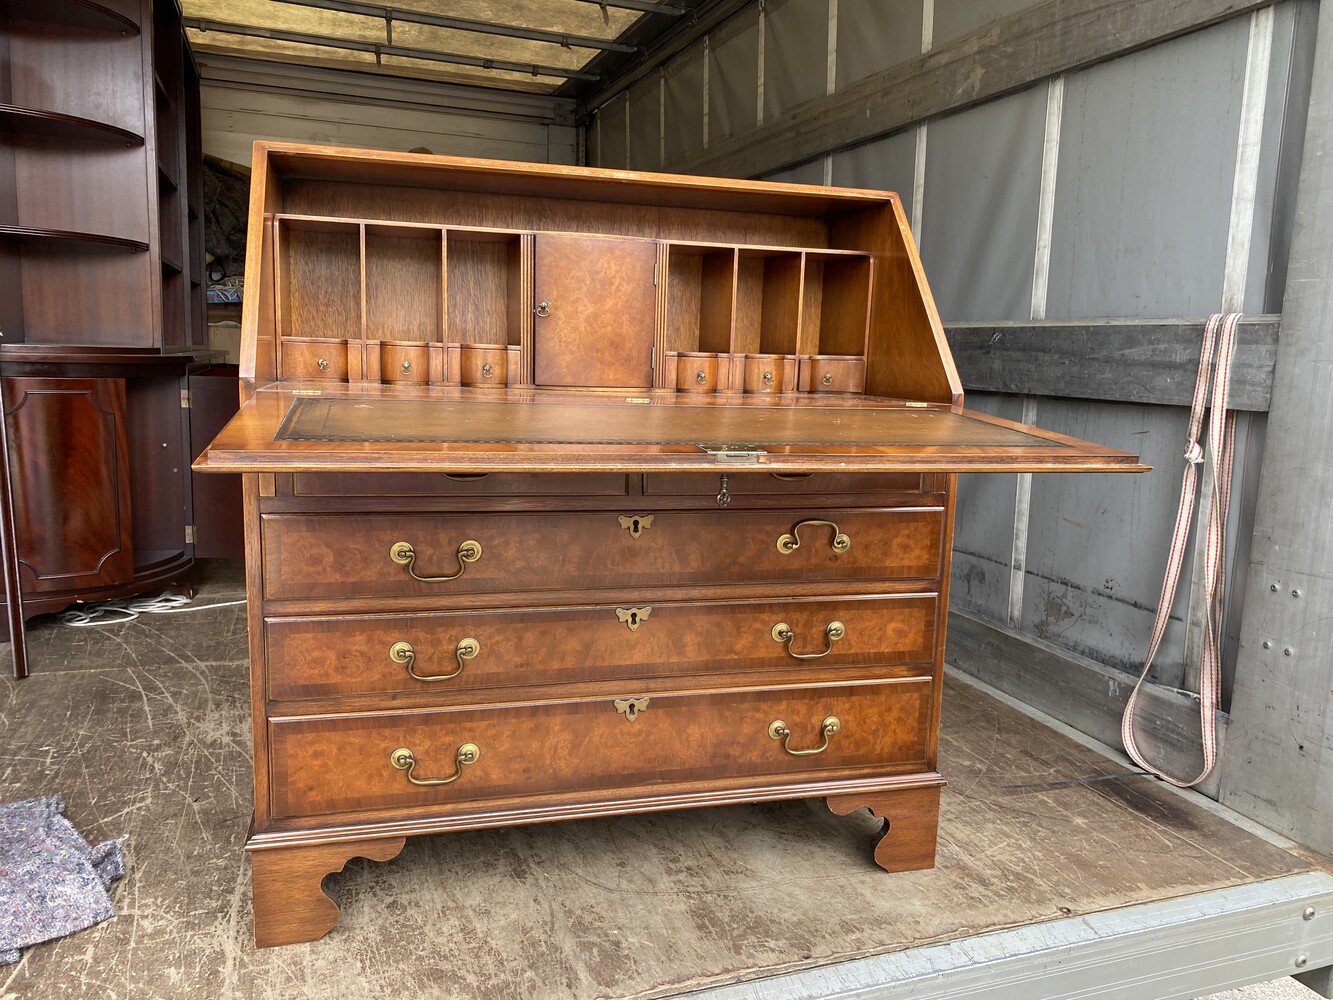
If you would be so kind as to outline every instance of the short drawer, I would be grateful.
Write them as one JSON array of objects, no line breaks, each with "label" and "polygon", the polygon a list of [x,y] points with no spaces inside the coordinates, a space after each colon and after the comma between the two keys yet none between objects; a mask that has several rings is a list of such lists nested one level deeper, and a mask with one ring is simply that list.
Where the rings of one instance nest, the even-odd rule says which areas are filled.
[{"label": "short drawer", "polygon": [[624,789],[629,795],[686,792],[705,783],[739,778],[787,783],[797,780],[903,772],[922,767],[926,759],[933,687],[928,677],[872,684],[660,695],[629,688],[620,696],[552,703],[410,713],[271,720],[269,724],[272,811],[275,818],[381,811],[465,812],[497,799],[525,799],[576,792],[582,795]]},{"label": "short drawer", "polygon": [[[922,475],[914,473],[855,473],[821,472],[816,473],[726,472],[728,492],[735,496],[760,495],[854,494],[920,492],[927,488]],[[721,473],[649,473],[644,476],[644,493],[648,495],[671,496],[714,496],[719,492]]]},{"label": "short drawer", "polygon": [[492,496],[622,496],[628,494],[628,479],[624,473],[580,473],[558,474],[493,473],[299,473],[294,476],[294,495],[308,497],[372,496],[393,497]]},{"label": "short drawer", "polygon": [[265,622],[268,697],[274,701],[406,692],[433,693],[445,698],[459,692],[590,681],[646,680],[732,672],[799,671],[813,678],[830,669],[870,665],[917,665],[928,673],[935,646],[937,597],[913,596],[782,601],[645,603],[633,600],[603,606],[503,611],[475,611],[387,616],[275,618]]},{"label": "short drawer", "polygon": [[842,583],[937,578],[941,564],[942,512],[939,508],[820,510],[816,512],[748,511],[627,513],[374,515],[267,515],[262,518],[265,595],[271,599],[416,596],[436,600],[457,594],[652,587],[757,582]]},{"label": "short drawer", "polygon": [[320,379],[340,381],[348,381],[348,341],[339,339],[331,340],[287,337],[282,339],[282,377],[286,379]]}]

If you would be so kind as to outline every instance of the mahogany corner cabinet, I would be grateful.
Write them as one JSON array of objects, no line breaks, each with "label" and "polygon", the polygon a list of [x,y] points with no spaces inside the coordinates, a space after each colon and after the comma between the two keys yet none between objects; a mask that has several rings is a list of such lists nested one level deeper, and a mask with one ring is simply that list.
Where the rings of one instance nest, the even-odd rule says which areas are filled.
[{"label": "mahogany corner cabinet", "polygon": [[890,193],[263,143],[255,147],[243,329],[242,409],[196,463],[200,470],[244,473],[254,753],[254,817],[249,840],[258,946],[313,940],[330,931],[340,915],[320,881],[355,856],[391,860],[410,836],[490,826],[815,796],[840,815],[866,806],[884,821],[873,859],[889,872],[933,866],[941,777],[936,762],[956,473],[1143,470],[1134,455],[964,410],[960,385],[898,197]]}]

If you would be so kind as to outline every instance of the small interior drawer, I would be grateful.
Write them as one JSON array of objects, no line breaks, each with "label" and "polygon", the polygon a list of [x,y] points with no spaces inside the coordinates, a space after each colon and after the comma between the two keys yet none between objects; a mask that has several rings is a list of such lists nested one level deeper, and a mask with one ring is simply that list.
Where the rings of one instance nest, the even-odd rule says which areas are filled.
[{"label": "small interior drawer", "polygon": [[348,348],[346,340],[292,338],[287,337],[282,339],[282,377],[290,379],[321,379],[337,381],[348,381]]},{"label": "small interior drawer", "polygon": [[798,381],[799,391],[819,393],[859,393],[864,390],[865,378],[865,362],[863,358],[825,355],[801,357]]},{"label": "small interior drawer", "polygon": [[[912,771],[925,766],[933,687],[929,677],[867,684],[659,695],[633,687],[598,698],[551,703],[417,712],[269,720],[272,812],[276,818],[419,808],[434,815],[464,812],[493,800],[625,789],[627,793],[703,790],[707,783],[739,779],[779,782]],[[456,775],[450,782],[421,786],[410,779],[439,782]]]}]

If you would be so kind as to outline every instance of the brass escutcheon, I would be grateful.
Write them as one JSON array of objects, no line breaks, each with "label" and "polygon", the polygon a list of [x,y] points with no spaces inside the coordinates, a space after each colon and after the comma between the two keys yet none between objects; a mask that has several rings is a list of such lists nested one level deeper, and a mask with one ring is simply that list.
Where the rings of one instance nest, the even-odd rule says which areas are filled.
[{"label": "brass escutcheon", "polygon": [[833,551],[840,553],[846,552],[851,546],[850,536],[840,531],[837,525],[832,521],[812,519],[801,522],[794,526],[791,533],[783,534],[777,541],[777,549],[784,554],[789,554],[801,546],[798,535],[801,528],[808,526],[827,526],[833,529],[834,534],[831,544]]},{"label": "brass escutcheon", "polygon": [[458,665],[456,669],[447,674],[423,675],[414,671],[415,651],[412,645],[405,641],[396,641],[389,647],[389,657],[395,662],[404,665],[409,675],[418,680],[425,682],[432,682],[450,679],[460,675],[464,668],[465,661],[476,657],[480,651],[480,644],[475,638],[467,637],[458,642],[455,653]]},{"label": "brass escutcheon", "polygon": [[781,740],[785,752],[793,756],[811,756],[821,753],[828,748],[831,736],[839,732],[841,725],[840,720],[834,716],[829,716],[824,719],[821,725],[821,732],[823,736],[823,743],[816,748],[797,750],[790,748],[789,743],[792,733],[786,723],[781,720],[775,720],[768,726],[768,735],[775,740]]},{"label": "brass escutcheon", "polygon": [[793,651],[792,646],[796,637],[794,632],[787,623],[781,622],[773,626],[771,634],[774,641],[785,644],[786,652],[794,658],[804,660],[818,659],[828,655],[832,651],[833,643],[845,637],[846,633],[846,627],[842,622],[834,620],[827,625],[824,631],[826,642],[826,647],[822,652],[808,653],[797,653]]},{"label": "brass escutcheon", "polygon": [[649,705],[650,697],[645,697],[626,699],[617,699],[612,702],[616,711],[624,716],[630,722],[634,722],[639,713],[646,711]]},{"label": "brass escutcheon", "polygon": [[651,606],[636,608],[617,608],[616,613],[618,620],[627,626],[630,631],[636,631],[641,624],[648,619],[652,611]]},{"label": "brass escutcheon", "polygon": [[472,743],[464,743],[458,747],[455,755],[456,771],[446,778],[424,779],[415,777],[413,772],[417,762],[412,751],[404,746],[391,752],[390,759],[394,768],[408,772],[406,776],[411,783],[421,786],[433,786],[449,784],[458,779],[462,774],[464,766],[476,762],[480,755],[479,747]]},{"label": "brass escutcheon", "polygon": [[618,521],[621,528],[628,531],[632,538],[638,539],[644,531],[652,526],[654,519],[654,515],[618,515]]},{"label": "brass escutcheon", "polygon": [[391,545],[389,554],[392,561],[405,567],[407,572],[415,581],[426,583],[436,583],[452,581],[462,576],[469,563],[475,562],[482,557],[482,545],[474,540],[466,540],[458,546],[456,554],[459,564],[459,570],[454,574],[442,576],[420,576],[414,571],[415,551],[410,543],[403,541],[396,542]]}]

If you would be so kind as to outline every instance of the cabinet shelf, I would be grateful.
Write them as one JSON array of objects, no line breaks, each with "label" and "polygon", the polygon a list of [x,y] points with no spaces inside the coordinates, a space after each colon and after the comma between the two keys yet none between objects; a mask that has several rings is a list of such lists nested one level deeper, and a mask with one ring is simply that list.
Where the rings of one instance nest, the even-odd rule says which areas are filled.
[{"label": "cabinet shelf", "polygon": [[0,14],[13,18],[101,30],[130,32],[136,35],[140,33],[140,25],[114,10],[92,0],[0,0]]},{"label": "cabinet shelf", "polygon": [[4,225],[0,225],[0,241],[20,246],[26,250],[47,250],[63,253],[134,253],[145,252],[150,248],[146,242],[103,234]]},{"label": "cabinet shelf", "polygon": [[94,140],[123,142],[128,145],[142,146],[145,140],[143,135],[100,121],[62,113],[4,103],[0,103],[0,132],[7,132],[49,136],[80,141]]},{"label": "cabinet shelf", "polygon": [[161,258],[161,265],[164,271],[168,271],[177,274],[183,273],[183,267],[181,263],[164,255]]}]

